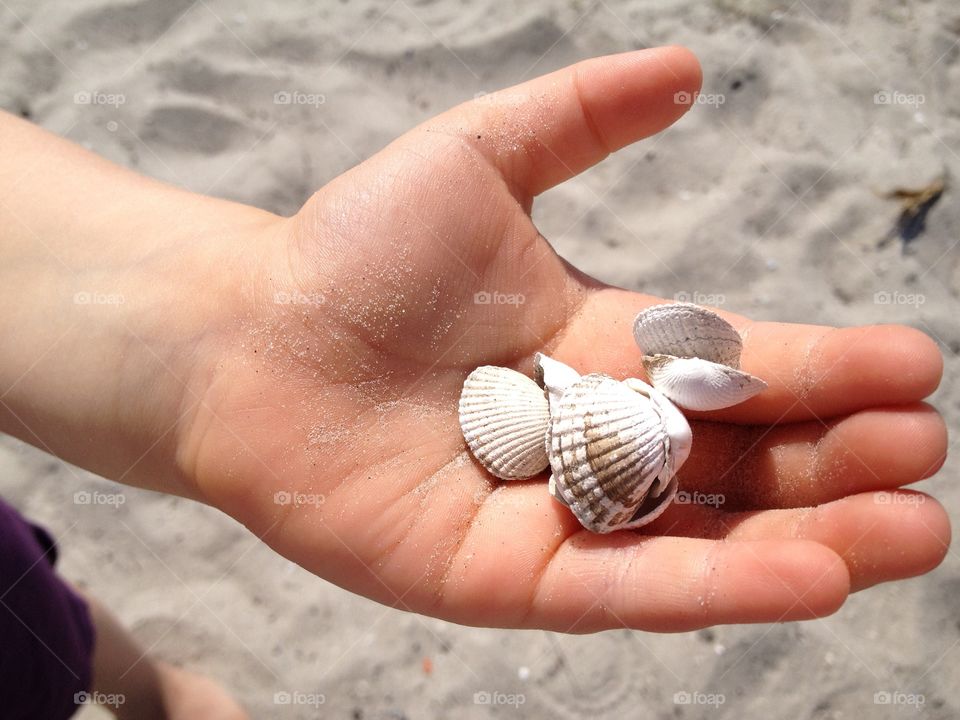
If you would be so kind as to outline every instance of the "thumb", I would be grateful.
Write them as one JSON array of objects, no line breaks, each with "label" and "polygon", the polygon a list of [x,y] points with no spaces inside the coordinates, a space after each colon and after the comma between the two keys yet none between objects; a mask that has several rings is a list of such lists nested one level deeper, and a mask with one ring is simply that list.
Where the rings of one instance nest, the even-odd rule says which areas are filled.
[{"label": "thumb", "polygon": [[699,63],[690,51],[680,47],[664,47],[590,59],[502,91],[459,105],[426,124],[428,129],[460,137],[478,149],[498,171],[521,203],[593,166],[614,151],[668,127],[686,112],[700,87],[702,78]]}]

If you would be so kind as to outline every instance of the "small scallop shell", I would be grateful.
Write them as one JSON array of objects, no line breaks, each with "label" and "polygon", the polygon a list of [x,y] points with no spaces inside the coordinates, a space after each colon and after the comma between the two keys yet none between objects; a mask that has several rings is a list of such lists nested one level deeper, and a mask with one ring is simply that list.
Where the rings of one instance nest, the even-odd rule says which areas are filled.
[{"label": "small scallop shell", "polygon": [[644,354],[643,364],[653,386],[678,405],[689,410],[703,411],[723,409],[744,401],[768,387],[764,381],[740,370],[742,341],[736,329],[718,315],[704,308],[686,303],[676,303],[650,307],[638,314],[634,324],[634,338]]},{"label": "small scallop shell", "polygon": [[[671,475],[677,468],[670,458],[670,440],[662,418],[651,399],[624,383],[602,374],[591,374],[582,377],[563,393],[551,418],[549,459],[551,468],[550,493],[562,503],[568,506],[584,527],[599,534],[640,526],[652,520],[666,508],[676,491],[676,480]],[[650,491],[657,484],[656,498]]]},{"label": "small scallop shell", "polygon": [[463,435],[472,453],[490,473],[501,479],[520,479],[535,476],[548,466],[545,442],[550,420],[548,403],[544,390],[528,377],[511,369],[491,366],[483,366],[474,370],[465,380],[459,402],[459,418]]},{"label": "small scallop shell", "polygon": [[720,364],[697,358],[678,358],[665,355],[643,356],[643,365],[654,387],[683,408],[695,411],[709,411],[733,406],[757,394],[768,386],[765,382],[745,372]]},{"label": "small scallop shell", "polygon": [[738,369],[742,350],[742,340],[736,329],[717,314],[697,305],[686,303],[672,303],[652,306],[639,313],[634,322],[634,338],[644,355],[668,355],[676,357],[700,358]]}]

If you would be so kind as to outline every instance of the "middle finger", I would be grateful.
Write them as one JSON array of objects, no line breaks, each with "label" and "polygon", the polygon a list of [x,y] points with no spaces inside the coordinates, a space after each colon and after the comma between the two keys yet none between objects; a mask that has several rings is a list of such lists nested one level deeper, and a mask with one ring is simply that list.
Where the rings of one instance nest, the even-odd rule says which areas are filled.
[{"label": "middle finger", "polygon": [[921,480],[935,473],[943,463],[947,446],[946,427],[940,415],[927,404],[917,403],[909,406],[865,410],[843,418],[826,422],[816,421],[769,427],[743,426],[709,422],[692,422],[694,439],[692,454],[679,472],[679,486],[686,494],[680,498],[692,503],[721,504],[726,511],[801,507],[825,503],[854,493],[895,488]]}]

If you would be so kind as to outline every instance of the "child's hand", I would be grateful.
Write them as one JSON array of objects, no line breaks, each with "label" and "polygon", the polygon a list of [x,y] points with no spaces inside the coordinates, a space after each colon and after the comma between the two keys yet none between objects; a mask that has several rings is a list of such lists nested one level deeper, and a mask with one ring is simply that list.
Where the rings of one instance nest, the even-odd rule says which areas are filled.
[{"label": "child's hand", "polygon": [[537,232],[529,217],[532,197],[603,159],[610,152],[668,125],[683,112],[673,94],[697,91],[701,77],[695,59],[681,49],[666,49],[594,60],[454,109],[402,137],[378,155],[327,185],[308,202],[273,253],[289,253],[290,275],[271,282],[242,348],[213,378],[209,413],[202,411],[189,442],[194,472],[204,491],[286,556],[344,587],[403,608],[471,624],[586,631],[619,626],[675,630],[720,623],[806,618],[832,613],[852,590],[930,570],[945,553],[948,520],[935,500],[911,493],[874,497],[934,473],[945,452],[945,426],[934,411],[918,402],[937,386],[942,363],[935,345],[917,331],[897,327],[839,330],[732,320],[746,336],[745,368],[771,384],[760,398],[695,424],[694,454],[681,473],[681,489],[724,504],[676,506],[643,535],[627,532],[601,538],[582,530],[572,514],[547,495],[546,481],[495,483],[468,454],[459,429],[456,404],[465,374],[480,364],[510,365],[530,374],[533,353],[542,349],[584,372],[602,370],[621,377],[642,373],[630,326],[636,311],[658,299],[605,287],[570,268]]},{"label": "child's hand", "polygon": [[[183,493],[204,499],[237,517],[278,551],[326,579],[391,605],[468,624],[588,631],[622,626],[675,631],[719,623],[771,621],[816,617],[836,611],[850,590],[926,572],[945,555],[950,530],[942,507],[930,497],[895,489],[936,472],[947,448],[943,421],[920,401],[938,385],[942,362],[935,345],[916,330],[892,326],[852,329],[758,323],[727,315],[745,336],[744,368],[771,385],[761,396],[735,408],[695,420],[693,455],[680,473],[680,488],[704,504],[676,505],[644,532],[593,536],[547,494],[546,479],[500,484],[487,475],[466,451],[457,420],[458,392],[467,373],[480,364],[509,365],[530,374],[533,353],[542,350],[584,372],[605,371],[619,378],[641,374],[640,356],[630,333],[634,314],[658,298],[605,287],[565,264],[538,233],[528,216],[533,197],[603,159],[608,153],[667,126],[686,110],[673,97],[699,89],[698,62],[685,50],[668,48],[592,60],[450,111],[403,136],[379,154],[323,187],[293,219],[260,221],[231,242],[212,238],[201,253],[213,268],[220,252],[233,289],[173,306],[170,333],[183,315],[199,337],[179,377],[185,414],[169,437]],[[239,210],[224,203],[224,218]]]}]

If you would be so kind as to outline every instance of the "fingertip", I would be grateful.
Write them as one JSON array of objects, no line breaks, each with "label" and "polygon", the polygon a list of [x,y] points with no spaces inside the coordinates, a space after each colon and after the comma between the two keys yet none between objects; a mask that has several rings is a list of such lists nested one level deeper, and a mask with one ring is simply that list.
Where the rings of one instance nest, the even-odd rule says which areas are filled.
[{"label": "fingertip", "polygon": [[677,75],[679,82],[687,89],[697,92],[701,89],[703,77],[701,64],[695,53],[687,47],[678,45],[672,45],[658,48],[665,56]]},{"label": "fingertip", "polygon": [[934,498],[922,492],[899,490],[888,495],[895,501],[893,507],[897,514],[896,533],[894,537],[899,543],[890,542],[891,557],[897,559],[886,564],[883,575],[874,576],[864,586],[886,581],[918,576],[931,571],[940,565],[948,553],[951,540],[951,523],[945,508]]},{"label": "fingertip", "polygon": [[927,334],[912,327],[898,326],[897,331],[900,337],[897,342],[891,343],[893,351],[899,353],[901,364],[905,371],[903,380],[914,388],[914,392],[918,398],[924,398],[932,394],[938,387],[942,378],[944,363],[943,355],[935,341]]},{"label": "fingertip", "polygon": [[666,75],[682,89],[693,91],[699,90],[702,83],[702,69],[698,58],[689,48],[677,45],[670,45],[624,52],[616,55],[587,59],[580,64],[584,68],[614,68],[619,72],[643,71],[637,74],[642,78],[647,77],[651,72],[656,76]]},{"label": "fingertip", "polygon": [[821,507],[814,520],[807,527],[807,532],[816,533],[818,541],[829,543],[843,558],[851,572],[853,592],[882,583],[922,575],[937,567],[943,560],[949,548],[951,533],[950,521],[944,509],[936,499],[924,493],[906,490],[897,490],[861,494]]},{"label": "fingertip", "polygon": [[938,347],[926,334],[911,327],[900,325],[871,325],[852,328],[835,329],[828,333],[819,347],[819,359],[826,367],[821,376],[821,387],[830,388],[853,382],[862,402],[872,405],[915,402],[929,396],[939,385],[943,368],[943,359]]},{"label": "fingertip", "polygon": [[602,141],[606,152],[611,152],[666,128],[691,108],[702,82],[702,72],[696,56],[688,49],[676,45],[635,51],[605,57],[589,59],[575,66],[576,85],[586,114]]},{"label": "fingertip", "polygon": [[842,606],[850,591],[850,576],[846,565],[841,557],[831,549],[817,542],[805,540],[785,540],[775,542],[763,541],[734,543],[730,547],[741,556],[738,576],[742,579],[735,591],[728,596],[729,608],[716,608],[723,622],[777,622],[809,619],[826,616],[835,612]]},{"label": "fingertip", "polygon": [[945,462],[949,445],[948,428],[942,415],[933,407],[925,403],[919,403],[918,408],[912,415],[910,424],[907,431],[911,437],[915,439],[914,447],[918,448],[915,462],[919,470],[919,479],[926,479],[936,474],[943,466]]},{"label": "fingertip", "polygon": [[931,501],[921,504],[917,521],[930,533],[932,540],[929,551],[920,560],[927,560],[918,564],[918,575],[931,571],[940,565],[946,557],[950,547],[952,536],[952,528],[949,516],[945,508],[933,498],[923,493],[915,493],[918,495],[927,498]]},{"label": "fingertip", "polygon": [[[892,392],[899,402],[924,399],[935,391],[941,380],[943,368],[943,357],[936,343],[926,334],[912,327],[900,325],[875,325],[857,329],[863,342],[851,356],[857,358],[864,366],[866,357],[876,358],[873,367],[896,385]],[[874,368],[864,367],[868,372]],[[858,342],[857,338],[853,338],[854,343]],[[835,341],[842,341],[838,336]]]},{"label": "fingertip", "polygon": [[683,116],[694,107],[696,98],[702,87],[703,78],[701,66],[697,57],[691,50],[682,46],[669,46],[661,49],[662,53],[660,60],[669,70],[673,77],[674,87],[673,99],[676,110],[675,115],[671,122]]},{"label": "fingertip", "polygon": [[[820,453],[820,465],[837,491],[844,494],[903,486],[930,477],[940,469],[945,459],[948,443],[946,423],[938,411],[926,403],[915,403],[865,410],[832,423],[817,447]],[[839,494],[835,497],[810,498],[811,503],[843,497]],[[835,473],[828,471],[831,466],[843,470]]]}]

